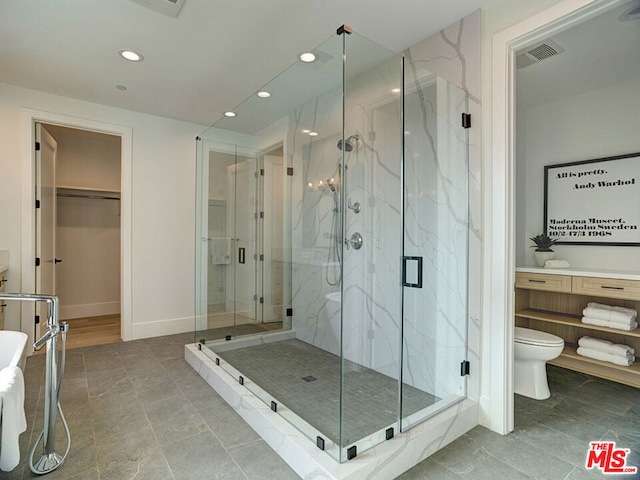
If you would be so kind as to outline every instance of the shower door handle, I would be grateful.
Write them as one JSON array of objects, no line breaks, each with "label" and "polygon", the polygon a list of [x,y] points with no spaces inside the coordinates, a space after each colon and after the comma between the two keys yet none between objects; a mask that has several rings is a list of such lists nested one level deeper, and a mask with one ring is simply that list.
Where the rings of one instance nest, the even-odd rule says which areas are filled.
[{"label": "shower door handle", "polygon": [[241,264],[245,264],[245,247],[240,247],[238,251],[238,262]]},{"label": "shower door handle", "polygon": [[[402,256],[402,286],[416,288],[422,288],[423,280],[423,257],[413,256]],[[416,281],[408,281],[407,276],[408,278],[408,262],[416,262],[416,271],[412,271],[411,279]]]}]

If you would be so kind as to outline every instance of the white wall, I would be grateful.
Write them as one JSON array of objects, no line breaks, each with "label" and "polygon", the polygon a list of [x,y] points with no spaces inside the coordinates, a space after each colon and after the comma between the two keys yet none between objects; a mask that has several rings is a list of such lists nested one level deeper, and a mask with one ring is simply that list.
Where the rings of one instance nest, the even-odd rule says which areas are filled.
[{"label": "white wall", "polygon": [[[522,142],[517,159],[517,171],[523,171],[527,186],[524,203],[517,203],[516,218],[524,220],[524,229],[519,231],[516,241],[517,249],[517,264],[522,265],[534,265],[530,238],[543,230],[544,166],[549,165],[640,152],[640,118],[637,114],[640,109],[640,79],[635,79],[590,92],[528,109],[523,113],[525,128],[518,130],[518,143]],[[560,245],[553,247],[557,258],[568,260],[572,267],[636,271],[640,270],[640,258],[637,247]]]},{"label": "white wall", "polygon": [[[11,261],[9,268],[10,282],[7,286],[7,291],[18,291],[21,284],[21,258],[31,253],[23,251],[21,233],[23,219],[20,201],[22,197],[21,161],[30,155],[22,149],[26,143],[21,141],[28,132],[22,132],[23,108],[49,112],[89,120],[130,127],[133,133],[132,159],[133,165],[131,193],[132,199],[132,227],[131,238],[126,240],[132,247],[132,315],[131,338],[139,338],[193,330],[194,295],[194,252],[195,136],[204,130],[202,126],[71,99],[0,83],[0,206],[0,249],[9,250]],[[13,305],[7,309],[8,328],[18,329],[20,324],[18,307]]]},{"label": "white wall", "polygon": [[119,192],[121,188],[121,140],[119,136],[110,135],[52,125],[45,125],[45,127],[54,138],[58,144],[56,163],[56,186],[71,186],[97,188]]}]

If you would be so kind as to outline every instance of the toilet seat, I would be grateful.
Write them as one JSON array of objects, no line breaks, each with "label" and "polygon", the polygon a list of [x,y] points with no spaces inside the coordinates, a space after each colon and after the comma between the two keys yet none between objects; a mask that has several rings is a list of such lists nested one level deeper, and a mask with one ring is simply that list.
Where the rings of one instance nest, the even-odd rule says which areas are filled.
[{"label": "toilet seat", "polygon": [[549,333],[527,328],[519,327],[515,327],[515,343],[545,347],[551,347],[564,346],[564,340],[557,336]]}]

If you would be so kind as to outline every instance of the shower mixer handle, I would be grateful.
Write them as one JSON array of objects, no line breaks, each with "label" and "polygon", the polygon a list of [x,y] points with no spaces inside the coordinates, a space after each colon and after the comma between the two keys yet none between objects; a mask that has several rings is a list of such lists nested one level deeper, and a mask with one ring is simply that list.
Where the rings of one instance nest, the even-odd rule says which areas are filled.
[{"label": "shower mixer handle", "polygon": [[347,249],[353,248],[354,250],[358,250],[362,247],[363,243],[363,239],[362,235],[358,232],[354,232],[350,238],[346,240]]}]

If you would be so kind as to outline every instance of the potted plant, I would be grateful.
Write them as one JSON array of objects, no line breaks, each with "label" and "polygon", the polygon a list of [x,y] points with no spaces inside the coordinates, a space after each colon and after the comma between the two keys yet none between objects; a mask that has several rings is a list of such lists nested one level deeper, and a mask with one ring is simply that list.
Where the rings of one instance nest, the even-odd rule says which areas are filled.
[{"label": "potted plant", "polygon": [[559,240],[558,238],[553,239],[543,233],[541,233],[529,239],[535,243],[531,247],[536,249],[534,252],[534,256],[536,264],[540,267],[544,267],[546,260],[550,260],[554,258],[555,254],[551,247],[556,244]]}]

